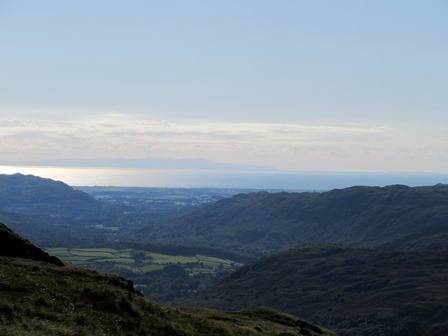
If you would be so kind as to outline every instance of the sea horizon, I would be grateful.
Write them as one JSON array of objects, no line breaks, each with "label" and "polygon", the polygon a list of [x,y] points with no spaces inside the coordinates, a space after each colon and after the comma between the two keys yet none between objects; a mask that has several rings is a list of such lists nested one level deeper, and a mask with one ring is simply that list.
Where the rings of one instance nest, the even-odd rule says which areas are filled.
[{"label": "sea horizon", "polygon": [[33,175],[45,178],[61,181],[71,186],[99,186],[173,188],[224,188],[243,189],[310,190],[321,191],[358,185],[369,186],[383,186],[397,184],[412,186],[422,186],[448,183],[448,174],[397,172],[372,173],[354,172],[305,172],[275,171],[250,171],[226,170],[155,168],[81,167],[51,166],[34,166],[0,165],[0,174],[12,174],[19,173],[27,175]]}]

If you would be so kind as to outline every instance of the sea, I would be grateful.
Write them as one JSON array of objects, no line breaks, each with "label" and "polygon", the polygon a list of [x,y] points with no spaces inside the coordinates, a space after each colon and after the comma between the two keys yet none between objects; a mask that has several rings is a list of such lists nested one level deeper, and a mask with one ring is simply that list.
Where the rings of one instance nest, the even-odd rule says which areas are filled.
[{"label": "sea", "polygon": [[354,185],[373,186],[383,186],[397,184],[412,186],[422,186],[440,184],[448,184],[448,174],[412,173],[349,173],[315,172],[266,171],[251,171],[200,169],[177,169],[129,168],[38,166],[20,166],[0,165],[0,174],[12,174],[19,173],[27,175],[33,175],[60,181],[72,186],[105,186],[128,187],[179,188],[233,188],[265,190],[318,191],[349,187]]}]

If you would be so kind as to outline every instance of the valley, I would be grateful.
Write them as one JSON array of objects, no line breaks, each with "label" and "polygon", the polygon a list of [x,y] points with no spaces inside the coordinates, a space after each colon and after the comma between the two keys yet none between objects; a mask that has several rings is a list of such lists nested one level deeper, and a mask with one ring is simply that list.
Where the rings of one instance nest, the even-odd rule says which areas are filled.
[{"label": "valley", "polygon": [[140,230],[140,234],[150,241],[178,244],[192,244],[221,247],[255,256],[261,256],[305,244],[338,243],[348,246],[365,247],[397,248],[413,240],[447,232],[448,212],[448,187],[441,185],[422,187],[410,187],[402,185],[392,185],[384,187],[370,187],[358,186],[318,193],[314,192],[293,193],[289,192],[262,192],[242,193],[216,202],[178,217],[163,225],[157,226],[151,230]]},{"label": "valley", "polygon": [[194,275],[200,273],[216,273],[218,269],[227,270],[233,270],[242,265],[230,260],[221,259],[209,256],[196,255],[191,257],[187,256],[176,256],[132,250],[133,249],[119,250],[111,248],[48,248],[47,252],[75,265],[89,266],[95,268],[102,267],[98,264],[111,263],[116,267],[136,273],[144,273],[163,269],[165,265],[174,264],[179,265],[186,270],[188,275]]},{"label": "valley", "polygon": [[50,256],[0,223],[0,310],[0,334],[5,336],[20,335],[43,335],[54,336],[87,335],[97,336],[106,335],[119,336],[126,335],[135,336],[146,335],[150,336],[169,335],[201,336],[205,335],[218,336],[291,335],[332,336],[333,332],[293,316],[270,309],[251,309],[239,312],[227,312],[187,308],[183,309],[175,308],[144,299],[140,293],[134,289],[132,282],[116,275],[89,270],[63,263],[58,259]]},{"label": "valley", "polygon": [[[435,336],[448,330],[448,293],[446,289],[448,257],[448,187],[444,185],[413,187],[398,185],[383,187],[354,187],[323,192],[290,192],[228,189],[168,189],[97,187],[73,188],[60,182],[18,174],[10,176],[0,176],[0,219],[17,232],[45,249],[47,258],[96,272],[116,274],[131,280],[137,292],[152,300],[178,307],[200,307],[237,311],[236,315],[222,315],[215,321],[231,321],[232,327],[242,324],[240,312],[269,319],[290,320],[271,311],[253,307],[266,306],[299,316],[335,331],[340,335]],[[23,314],[8,304],[2,311],[14,315]],[[307,334],[302,327],[287,334]],[[195,309],[206,319],[212,316],[205,311]],[[265,329],[260,324],[250,327]],[[287,322],[291,327],[299,322]]]},{"label": "valley", "polygon": [[134,282],[135,288],[142,292],[146,297],[166,302],[186,296],[192,292],[196,292],[199,286],[212,278],[226,274],[236,270],[242,264],[232,260],[199,254],[183,255],[164,254],[136,249],[92,248],[60,248],[46,248],[48,253],[57,257],[64,261],[72,264],[106,272],[121,274]]},{"label": "valley", "polygon": [[299,1],[206,1],[54,1],[0,1],[0,222],[0,336],[448,336],[448,19],[448,1]]}]

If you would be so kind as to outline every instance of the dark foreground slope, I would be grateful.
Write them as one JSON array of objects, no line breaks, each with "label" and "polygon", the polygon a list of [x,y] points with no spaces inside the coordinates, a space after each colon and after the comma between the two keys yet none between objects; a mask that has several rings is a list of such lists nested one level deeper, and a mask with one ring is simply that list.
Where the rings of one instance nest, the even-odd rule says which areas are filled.
[{"label": "dark foreground slope", "polygon": [[233,274],[205,290],[196,299],[192,299],[187,303],[223,309],[241,309],[249,306],[266,305],[301,316],[332,329],[343,335],[423,335],[425,331],[435,329],[438,324],[446,324],[443,335],[448,335],[448,252],[405,251],[358,249],[348,248],[337,245],[321,245],[297,248],[263,258],[253,264],[242,267]]},{"label": "dark foreground slope", "polygon": [[0,256],[18,257],[42,261],[54,264],[59,266],[63,265],[62,261],[55,257],[48,254],[35,246],[25,239],[16,234],[9,229],[4,224],[0,223]]},{"label": "dark foreground slope", "polygon": [[160,227],[158,231],[148,230],[146,234],[151,241],[158,241],[184,243],[207,244],[258,253],[276,251],[304,244],[335,242],[351,246],[400,246],[408,241],[435,234],[448,232],[448,186],[412,187],[396,185],[385,187],[354,187],[321,193],[277,193],[273,194],[264,192],[237,195],[229,199],[222,200],[175,220],[168,225]]},{"label": "dark foreground slope", "polygon": [[[0,335],[60,335],[169,335],[173,336],[190,335],[333,335],[333,333],[292,316],[266,308],[249,309],[241,312],[229,313],[200,309],[176,309],[145,300],[133,287],[132,283],[121,277],[97,272],[66,265],[57,265],[41,253],[42,259],[35,250],[32,259],[28,259],[29,255],[16,254],[2,248],[0,255]],[[1,235],[0,245],[4,242],[5,235]]]}]

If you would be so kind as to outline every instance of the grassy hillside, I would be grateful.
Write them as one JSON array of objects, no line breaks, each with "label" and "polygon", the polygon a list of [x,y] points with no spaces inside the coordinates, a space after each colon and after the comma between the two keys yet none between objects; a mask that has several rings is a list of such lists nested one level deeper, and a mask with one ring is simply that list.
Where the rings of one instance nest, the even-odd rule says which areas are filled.
[{"label": "grassy hillside", "polygon": [[402,248],[408,250],[416,250],[442,252],[448,252],[448,233],[443,233],[429,236],[419,239],[410,241],[404,244]]},{"label": "grassy hillside", "polygon": [[[85,335],[99,336],[108,335],[164,335],[181,336],[226,335],[333,335],[332,332],[308,323],[291,315],[284,314],[268,308],[258,308],[235,313],[196,309],[176,309],[144,299],[133,287],[132,283],[119,276],[92,271],[47,260],[45,254],[34,246],[33,253],[26,256],[19,257],[10,252],[0,253],[0,335],[8,336],[27,335],[54,335],[62,336]],[[28,243],[12,233],[18,244]],[[0,244],[7,238],[6,234],[0,237]]]},{"label": "grassy hillside", "polygon": [[172,335],[322,335],[331,335],[331,333],[292,316],[280,313],[270,309],[255,309],[237,313],[231,313],[194,309],[175,309],[145,300],[134,291],[131,284],[124,279],[117,276],[104,274],[69,266],[57,266],[37,261],[0,257],[0,335],[6,335]]},{"label": "grassy hillside", "polygon": [[271,194],[266,192],[242,194],[220,201],[181,217],[156,230],[152,229],[141,233],[150,241],[204,244],[219,246],[261,254],[281,250],[303,244],[333,242],[351,246],[400,246],[411,240],[442,233],[448,233],[448,186],[422,187],[409,187],[397,185],[382,188],[378,187],[354,187],[322,193],[279,193]]},{"label": "grassy hillside", "polygon": [[448,252],[377,250],[348,248],[338,245],[317,245],[297,248],[263,258],[255,263],[244,266],[231,275],[206,289],[187,303],[223,309],[241,309],[248,306],[265,305],[305,317],[316,323],[329,327],[343,335],[421,335],[433,325],[448,322]]}]

